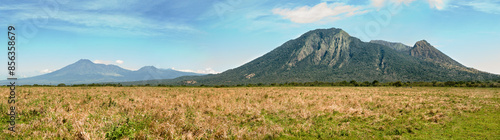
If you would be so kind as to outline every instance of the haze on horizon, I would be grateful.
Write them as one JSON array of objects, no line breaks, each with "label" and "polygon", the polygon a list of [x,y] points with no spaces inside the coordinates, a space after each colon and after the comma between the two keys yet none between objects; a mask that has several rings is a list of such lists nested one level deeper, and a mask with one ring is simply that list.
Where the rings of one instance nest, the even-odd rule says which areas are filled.
[{"label": "haze on horizon", "polygon": [[[82,59],[89,59],[96,63],[113,64],[125,68],[135,70],[145,66],[151,66],[203,73],[216,73],[240,66],[272,50],[287,41],[293,39],[310,30],[321,28],[341,28],[351,35],[364,41],[381,40],[400,42],[410,46],[422,39],[427,40],[441,51],[466,66],[492,73],[500,74],[500,65],[495,65],[500,61],[498,37],[500,32],[500,0],[381,0],[321,0],[309,1],[261,0],[257,1],[243,0],[178,1],[128,0],[98,0],[82,1],[60,0],[42,2],[25,0],[6,0],[0,6],[0,31],[7,32],[7,26],[13,24],[17,28],[19,44],[18,54],[19,72],[23,78],[51,72]],[[0,42],[7,42],[6,38],[1,38]],[[7,77],[6,73],[1,73],[0,77]],[[6,69],[6,65],[2,64],[0,68]]]}]

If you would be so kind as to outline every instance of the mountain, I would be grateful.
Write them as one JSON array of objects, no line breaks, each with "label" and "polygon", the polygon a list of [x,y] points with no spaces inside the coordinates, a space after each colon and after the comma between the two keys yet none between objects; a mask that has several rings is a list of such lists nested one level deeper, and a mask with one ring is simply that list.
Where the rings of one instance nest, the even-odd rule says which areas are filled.
[{"label": "mountain", "polygon": [[329,29],[319,29],[307,32],[296,39],[288,41],[270,52],[256,59],[237,68],[228,70],[220,74],[195,77],[182,77],[172,80],[155,80],[149,82],[160,84],[179,84],[192,83],[210,85],[226,84],[230,85],[256,83],[274,83],[297,82],[324,81],[328,82],[337,81],[348,81],[352,80],[361,81],[371,81],[375,80],[387,82],[388,81],[454,81],[499,80],[500,76],[476,70],[472,68],[468,68],[450,58],[435,48],[426,41],[419,41],[412,47],[399,43],[393,43],[385,41],[380,41],[364,42],[357,38],[351,36],[346,32],[340,29],[333,28]]},{"label": "mountain", "polygon": [[438,50],[425,40],[420,40],[422,41],[418,41],[410,51],[410,55],[416,57],[423,59],[424,59],[437,62],[440,63],[451,65],[459,66],[464,67],[464,66]]},{"label": "mountain", "polygon": [[439,63],[443,65],[453,66],[466,67],[448,56],[437,49],[425,40],[418,41],[413,47],[408,46],[401,43],[397,43],[380,40],[373,40],[369,43],[374,43],[390,47],[399,52],[428,61],[433,61],[437,63]]},{"label": "mountain", "polygon": [[370,43],[374,43],[382,45],[387,46],[397,51],[402,52],[406,52],[410,51],[412,47],[406,45],[401,43],[391,42],[386,41],[382,40],[374,40],[370,41]]},{"label": "mountain", "polygon": [[171,79],[183,76],[189,76],[202,75],[200,74],[185,72],[176,71],[171,69],[158,69],[152,66],[146,66],[136,71],[127,70],[115,65],[96,64],[89,60],[85,59],[81,59],[75,63],[69,65],[54,72],[38,76],[27,78],[19,79],[17,83],[25,85],[38,84],[57,84],[61,83],[68,84],[86,84],[91,83],[114,82],[141,81],[159,79]]}]

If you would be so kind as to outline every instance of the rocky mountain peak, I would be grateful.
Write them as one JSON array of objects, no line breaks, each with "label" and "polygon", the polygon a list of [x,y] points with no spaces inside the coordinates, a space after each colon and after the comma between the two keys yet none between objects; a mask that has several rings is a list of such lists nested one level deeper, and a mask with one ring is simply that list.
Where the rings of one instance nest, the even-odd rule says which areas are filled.
[{"label": "rocky mountain peak", "polygon": [[426,40],[422,40],[417,42],[416,42],[412,49],[410,51],[410,55],[412,56],[426,60],[437,62],[442,64],[449,65],[464,67],[463,65],[457,62],[448,56],[437,49],[428,42]]},{"label": "rocky mountain peak", "polygon": [[417,42],[416,42],[414,46],[414,48],[434,48],[432,45],[425,40],[421,40]]},{"label": "rocky mountain peak", "polygon": [[348,59],[349,45],[351,41],[351,36],[347,33],[341,29],[333,28],[328,29],[319,29],[311,31],[296,39],[297,47],[292,54],[293,58],[286,64],[289,66],[294,66],[298,63],[307,59],[311,61],[315,65],[325,65],[332,66],[340,64],[340,66]]},{"label": "rocky mountain peak", "polygon": [[185,84],[185,81],[197,81],[197,84],[214,85],[230,85],[243,84],[299,82],[326,81],[330,82],[335,81],[348,81],[352,80],[361,81],[447,81],[496,79],[500,78],[500,75],[494,75],[477,71],[464,67],[458,67],[459,63],[450,58],[433,47],[426,41],[420,41],[412,47],[399,43],[400,46],[409,50],[405,51],[397,51],[393,48],[388,47],[377,43],[368,43],[351,36],[340,29],[332,28],[328,29],[321,29],[309,31],[296,39],[290,40],[270,52],[239,67],[231,69],[219,74],[199,77],[186,77],[171,81],[163,81],[166,83],[181,83]]}]

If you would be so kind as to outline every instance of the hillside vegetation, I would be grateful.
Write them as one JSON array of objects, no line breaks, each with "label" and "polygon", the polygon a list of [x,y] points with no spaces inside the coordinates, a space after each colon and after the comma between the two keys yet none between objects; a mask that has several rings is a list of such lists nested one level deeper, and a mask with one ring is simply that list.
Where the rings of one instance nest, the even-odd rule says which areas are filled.
[{"label": "hillside vegetation", "polygon": [[182,77],[171,80],[162,80],[148,81],[145,83],[170,85],[181,84],[185,81],[196,81],[197,84],[212,85],[221,85],[286,83],[295,82],[311,82],[318,81],[322,82],[359,81],[374,81],[387,82],[406,81],[417,82],[421,81],[428,82],[436,81],[440,82],[453,81],[495,81],[500,80],[500,75],[493,74],[466,67],[451,58],[437,49],[425,40],[417,41],[413,47],[410,47],[400,43],[395,43],[384,41],[378,41],[364,42],[357,38],[351,36],[346,32],[341,29],[333,28],[328,29],[319,29],[310,31],[293,40],[288,41],[270,52],[254,60],[234,69],[231,69],[219,74],[203,76]]}]

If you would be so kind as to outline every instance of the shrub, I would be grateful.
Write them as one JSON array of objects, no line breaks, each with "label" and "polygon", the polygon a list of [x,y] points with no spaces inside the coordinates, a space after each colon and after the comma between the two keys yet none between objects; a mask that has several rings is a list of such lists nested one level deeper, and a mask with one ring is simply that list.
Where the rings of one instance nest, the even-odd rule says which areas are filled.
[{"label": "shrub", "polygon": [[400,81],[398,81],[394,83],[393,86],[399,87],[403,86],[403,83]]}]

